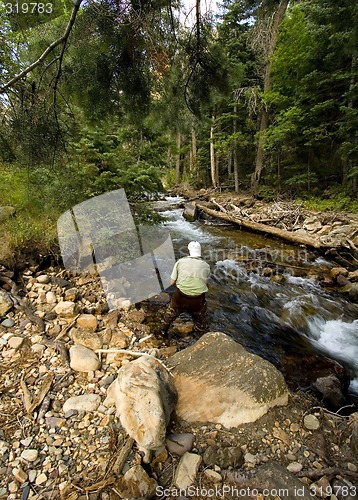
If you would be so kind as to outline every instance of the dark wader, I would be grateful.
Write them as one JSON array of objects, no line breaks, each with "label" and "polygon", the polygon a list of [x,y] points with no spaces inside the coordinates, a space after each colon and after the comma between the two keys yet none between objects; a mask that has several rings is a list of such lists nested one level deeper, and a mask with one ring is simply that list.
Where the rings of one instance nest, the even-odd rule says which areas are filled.
[{"label": "dark wader", "polygon": [[207,305],[205,293],[198,296],[190,296],[186,295],[176,288],[169,305],[164,315],[163,319],[165,324],[164,329],[165,334],[173,321],[182,313],[187,313],[192,316],[194,324],[194,331],[201,335],[207,332],[209,328],[207,320]]}]

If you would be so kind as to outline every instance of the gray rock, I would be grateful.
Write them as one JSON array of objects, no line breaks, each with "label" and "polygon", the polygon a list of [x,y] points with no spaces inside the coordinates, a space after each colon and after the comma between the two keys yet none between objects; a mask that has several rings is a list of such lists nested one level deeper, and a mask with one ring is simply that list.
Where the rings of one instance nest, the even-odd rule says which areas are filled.
[{"label": "gray rock", "polygon": [[342,392],[341,384],[338,378],[333,375],[330,375],[325,377],[321,377],[317,379],[313,386],[321,395],[322,399],[326,406],[333,408],[337,410],[342,407],[345,403],[345,398]]},{"label": "gray rock", "polygon": [[181,456],[186,452],[192,449],[195,437],[192,433],[182,433],[180,434],[169,434],[166,440],[166,444],[167,450],[171,453],[176,455]]},{"label": "gray rock", "polygon": [[15,321],[12,319],[8,318],[4,320],[1,323],[2,326],[6,328],[10,328],[14,326],[15,325]]},{"label": "gray rock", "polygon": [[101,402],[101,397],[96,394],[83,394],[83,395],[71,397],[72,398],[67,399],[63,406],[63,411],[66,416],[70,410],[85,411],[87,412],[94,411],[97,409]]},{"label": "gray rock", "polygon": [[13,303],[11,298],[9,294],[4,290],[0,289],[0,317],[4,316],[13,306]]},{"label": "gray rock", "polygon": [[210,332],[201,337],[199,341],[171,357],[168,361],[178,393],[178,403],[176,407],[176,412],[179,417],[189,422],[207,422],[220,423],[229,428],[245,423],[255,421],[267,412],[271,406],[288,404],[288,390],[283,376],[272,364],[258,356],[247,352],[243,347],[228,336],[219,332]]},{"label": "gray rock", "polygon": [[100,368],[101,363],[97,355],[90,349],[81,345],[75,345],[70,348],[69,352],[70,356],[70,366],[73,370],[83,372],[95,371]]},{"label": "gray rock", "polygon": [[197,216],[197,208],[195,203],[191,202],[187,203],[186,202],[183,213],[183,217],[190,222],[192,222],[196,220]]}]

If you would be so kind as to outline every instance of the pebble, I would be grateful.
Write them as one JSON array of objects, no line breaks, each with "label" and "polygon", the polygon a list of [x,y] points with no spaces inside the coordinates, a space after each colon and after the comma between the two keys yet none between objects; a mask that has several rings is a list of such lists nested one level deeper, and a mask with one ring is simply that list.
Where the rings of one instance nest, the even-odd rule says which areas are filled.
[{"label": "pebble", "polygon": [[21,457],[25,460],[29,462],[31,462],[35,461],[38,457],[38,450],[34,449],[26,449],[21,453]]},{"label": "pebble", "polygon": [[48,275],[44,274],[43,275],[39,275],[36,279],[38,283],[42,284],[46,284],[50,282],[50,277]]},{"label": "pebble", "polygon": [[47,481],[47,475],[44,473],[40,473],[39,476],[37,476],[35,483],[39,486],[43,484]]},{"label": "pebble", "polygon": [[9,347],[13,349],[18,349],[23,343],[24,339],[23,337],[19,337],[13,336],[15,337],[10,338],[8,342]]},{"label": "pebble", "polygon": [[287,470],[288,470],[293,473],[297,473],[301,471],[303,467],[304,466],[300,463],[296,462],[292,462],[287,466]]},{"label": "pebble", "polygon": [[304,426],[309,430],[315,430],[319,429],[320,425],[320,423],[318,419],[315,415],[311,414],[304,416]]},{"label": "pebble", "polygon": [[10,328],[14,326],[15,325],[15,321],[12,319],[6,318],[8,319],[3,320],[1,323],[2,326],[6,328]]}]

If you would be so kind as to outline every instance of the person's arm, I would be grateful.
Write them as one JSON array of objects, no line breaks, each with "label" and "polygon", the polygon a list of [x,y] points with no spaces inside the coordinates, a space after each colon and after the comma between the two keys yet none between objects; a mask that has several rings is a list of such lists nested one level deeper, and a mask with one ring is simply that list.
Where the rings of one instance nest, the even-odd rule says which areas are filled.
[{"label": "person's arm", "polygon": [[171,276],[171,285],[175,285],[178,275],[178,261],[177,261],[174,266]]}]

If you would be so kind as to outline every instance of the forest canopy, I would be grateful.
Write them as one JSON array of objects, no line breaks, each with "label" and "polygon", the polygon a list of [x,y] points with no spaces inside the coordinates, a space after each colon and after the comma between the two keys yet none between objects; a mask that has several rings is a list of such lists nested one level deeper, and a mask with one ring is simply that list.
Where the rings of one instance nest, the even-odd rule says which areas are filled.
[{"label": "forest canopy", "polygon": [[199,0],[193,4],[189,17],[184,16],[190,10],[179,2],[164,0],[64,0],[31,4],[23,0],[11,0],[0,5],[0,172],[2,204],[10,204],[58,213],[87,198],[118,187],[124,187],[130,199],[137,200],[171,185],[186,182],[196,188],[207,187],[251,192],[255,196],[272,199],[278,196],[331,198],[337,196],[343,209],[357,194],[358,164],[358,118],[357,107],[358,85],[358,4],[347,0],[223,0],[214,12],[205,12]]}]

